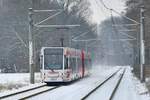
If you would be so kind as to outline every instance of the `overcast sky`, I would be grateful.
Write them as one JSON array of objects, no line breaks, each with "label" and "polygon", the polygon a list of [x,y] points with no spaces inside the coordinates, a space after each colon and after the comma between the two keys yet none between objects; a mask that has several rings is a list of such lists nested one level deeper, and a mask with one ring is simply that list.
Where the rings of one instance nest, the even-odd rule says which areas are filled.
[{"label": "overcast sky", "polygon": [[[100,0],[89,0],[91,4],[91,8],[93,12],[92,18],[94,22],[99,23],[109,17],[110,17],[110,11],[105,8],[103,4],[102,4]],[[103,0],[104,4],[108,7],[113,9],[121,13],[123,11],[125,11],[125,0]],[[113,15],[117,16],[114,12]]]}]

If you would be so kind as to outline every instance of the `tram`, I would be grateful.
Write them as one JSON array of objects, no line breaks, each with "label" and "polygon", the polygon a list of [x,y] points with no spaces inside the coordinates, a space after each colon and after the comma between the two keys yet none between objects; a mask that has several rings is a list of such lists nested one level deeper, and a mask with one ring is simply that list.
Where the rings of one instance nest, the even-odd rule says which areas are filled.
[{"label": "tram", "polygon": [[42,81],[47,83],[58,82],[70,82],[77,79],[82,78],[88,75],[90,75],[91,65],[91,57],[90,53],[85,52],[84,50],[80,50],[72,48],[66,47],[42,47],[40,55],[40,59],[41,73]]}]

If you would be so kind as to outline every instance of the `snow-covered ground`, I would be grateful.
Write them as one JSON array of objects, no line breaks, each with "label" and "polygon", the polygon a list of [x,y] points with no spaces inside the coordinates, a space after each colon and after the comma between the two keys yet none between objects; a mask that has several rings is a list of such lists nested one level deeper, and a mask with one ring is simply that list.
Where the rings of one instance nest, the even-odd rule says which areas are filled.
[{"label": "snow-covered ground", "polygon": [[[24,86],[28,86],[30,84],[29,79],[29,73],[0,73],[0,92],[3,92],[7,90],[17,89]],[[35,82],[38,83],[41,81],[40,77],[40,73],[35,73]]]},{"label": "snow-covered ground", "polygon": [[[103,66],[97,66],[92,72],[91,76],[81,79],[76,82],[73,83],[66,86],[63,86],[52,91],[49,91],[42,94],[36,96],[32,98],[29,99],[31,100],[42,100],[40,99],[49,100],[81,100],[81,98],[87,94],[90,91],[114,72],[122,66],[115,67]],[[131,72],[131,68],[128,66],[123,66],[124,69],[124,67],[127,69],[119,87],[113,100],[150,100],[150,97],[147,91],[149,91],[145,88],[145,84],[141,84],[137,78],[135,78]],[[104,98],[108,91],[113,87],[118,76],[116,76],[106,86],[105,85],[103,90],[102,88],[99,92],[97,91],[95,95],[96,97],[91,97],[95,99],[90,99],[92,100],[108,100]],[[105,94],[103,96],[101,95],[100,97],[100,92]],[[20,80],[17,77],[18,81]],[[30,86],[32,87],[31,84]],[[24,78],[23,80],[25,80]],[[4,93],[6,93],[5,91]],[[95,98],[99,98],[97,99]],[[103,98],[100,98],[101,97]]]},{"label": "snow-covered ground", "polygon": [[131,72],[131,68],[129,67],[128,66],[125,74],[117,91],[115,97],[114,95],[114,100],[150,100],[150,96],[149,95],[146,91],[148,91],[145,86],[145,84],[141,84],[139,80],[134,76],[133,75]]},{"label": "snow-covered ground", "polygon": [[[102,69],[101,68],[94,70],[94,72],[91,76],[81,80],[68,86],[64,86],[53,91],[50,91],[42,94],[28,100],[39,100],[42,98],[46,100],[79,100],[95,87],[105,79],[113,72],[115,72],[118,68],[115,67],[111,69],[108,68]],[[121,80],[121,85],[120,85],[115,97],[114,98],[113,100],[150,100],[150,98],[149,94],[144,94],[146,93],[142,91],[148,91],[145,89],[145,85],[144,85],[138,82],[140,81],[138,79],[137,81],[131,72],[131,68],[128,66],[123,66],[127,68],[127,69],[124,76],[122,82]],[[102,96],[98,96],[100,95],[100,92],[104,94],[107,94],[108,91],[105,91],[110,89],[111,92],[111,88],[114,86],[115,82],[115,78],[113,81],[106,85],[106,86],[104,90],[103,89],[99,92],[95,92],[97,93],[94,98],[90,100],[108,100]],[[103,98],[98,98],[101,97]],[[116,77],[117,79],[117,76]]]},{"label": "snow-covered ground", "polygon": [[44,93],[33,98],[30,99],[33,100],[41,100],[41,96],[44,100],[81,100],[81,98],[87,94],[87,93],[93,89],[98,85],[111,74],[117,70],[118,70],[119,67],[104,67],[106,68],[100,67],[98,67],[92,71],[94,73],[91,76],[84,78],[72,84],[67,86],[63,86],[55,90]]},{"label": "snow-covered ground", "polygon": [[123,69],[120,71],[113,77],[109,80],[103,85],[92,94],[86,99],[89,100],[99,100],[100,97],[102,100],[109,100],[110,97],[113,91],[113,90],[115,87],[119,79],[120,75],[121,73],[122,75]]}]

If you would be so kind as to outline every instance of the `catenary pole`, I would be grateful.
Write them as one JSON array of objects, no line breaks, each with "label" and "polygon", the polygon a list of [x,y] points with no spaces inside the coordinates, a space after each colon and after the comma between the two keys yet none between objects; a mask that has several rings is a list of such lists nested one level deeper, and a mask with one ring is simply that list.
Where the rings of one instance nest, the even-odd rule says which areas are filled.
[{"label": "catenary pole", "polygon": [[29,42],[29,64],[30,78],[30,83],[33,84],[34,84],[34,55],[33,42],[33,17],[32,19],[33,15],[33,9],[31,8],[29,8],[29,32],[28,36]]},{"label": "catenary pole", "polygon": [[145,28],[144,23],[145,25],[144,20],[144,7],[143,5],[140,9],[140,78],[141,82],[145,82],[145,75],[144,71],[145,57],[145,51],[144,42],[145,44],[144,38],[145,32]]}]

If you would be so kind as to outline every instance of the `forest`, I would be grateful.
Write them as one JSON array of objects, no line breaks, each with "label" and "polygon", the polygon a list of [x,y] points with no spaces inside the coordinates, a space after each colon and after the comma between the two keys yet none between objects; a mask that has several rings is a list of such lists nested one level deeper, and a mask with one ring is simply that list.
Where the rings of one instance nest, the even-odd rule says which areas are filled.
[{"label": "forest", "polygon": [[94,28],[95,24],[90,22],[90,14],[89,3],[85,0],[79,1],[81,0],[69,0],[69,2],[66,0],[0,0],[0,14],[1,12],[0,19],[0,37],[0,66],[1,72],[27,72],[29,71],[29,67],[28,61],[29,63],[28,38],[28,30],[29,25],[28,16],[29,11],[28,9],[32,7],[35,10],[51,10],[58,9],[62,10],[60,14],[59,11],[34,13],[33,16],[33,22],[34,24],[41,21],[46,18],[54,15],[57,13],[59,13],[56,17],[54,17],[42,23],[44,25],[65,25],[69,24],[70,25],[79,24],[80,26],[81,27],[67,28],[40,28],[34,27],[33,36],[35,51],[36,59],[35,57],[36,67],[35,71],[39,71],[39,56],[40,50],[42,46],[62,46],[62,39],[63,41],[63,46],[68,46],[76,48],[84,48],[85,44],[85,42],[78,43],[78,40],[77,42],[71,41],[72,45],[69,44],[70,39],[69,41],[70,35],[72,39],[73,38],[80,34],[84,32],[88,32],[85,36],[81,36],[82,39],[90,37],[96,38],[96,34]]},{"label": "forest", "polygon": [[[127,11],[126,15],[131,18],[137,21],[138,22],[140,22],[140,8],[143,7],[144,7],[144,19],[145,21],[144,26],[145,26],[144,28],[145,32],[144,36],[145,46],[145,65],[143,66],[148,67],[149,67],[150,61],[149,62],[150,56],[150,42],[149,44],[150,40],[149,42],[150,37],[150,33],[149,35],[150,30],[149,25],[150,27],[150,11],[149,13],[150,7],[150,1],[148,0],[127,0],[126,5],[127,6],[126,11]],[[139,40],[140,26],[138,25],[135,26],[131,26],[127,28],[130,29],[135,29],[138,31],[136,31],[131,32],[127,33],[135,37],[136,39],[136,41],[133,41],[131,42],[133,46],[134,50],[134,55],[135,55],[134,59],[134,63],[133,68],[134,66],[134,72],[138,73],[136,74],[139,75],[140,71],[140,66],[139,68],[140,60],[140,56],[139,51],[140,53],[139,49],[140,51]],[[131,22],[127,22],[125,23],[129,23]]]}]

